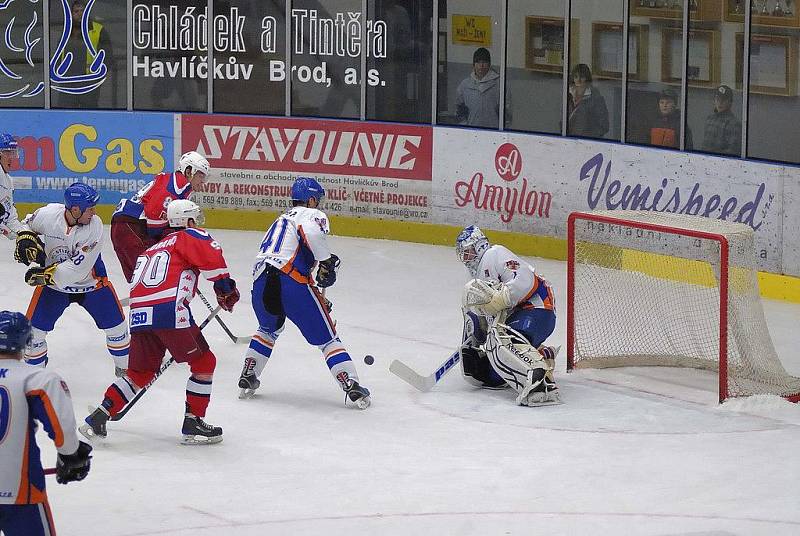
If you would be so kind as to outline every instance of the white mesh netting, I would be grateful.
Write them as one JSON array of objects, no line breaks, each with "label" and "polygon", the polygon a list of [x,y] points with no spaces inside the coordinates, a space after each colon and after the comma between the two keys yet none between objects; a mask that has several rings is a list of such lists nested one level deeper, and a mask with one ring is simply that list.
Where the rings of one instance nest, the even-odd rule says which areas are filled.
[{"label": "white mesh netting", "polygon": [[[657,365],[720,370],[720,324],[727,321],[728,334],[727,370],[723,367],[721,378],[727,376],[727,386],[721,386],[720,399],[764,393],[792,397],[800,393],[800,379],[789,375],[782,366],[770,338],[758,290],[753,231],[747,225],[695,216],[644,211],[597,211],[584,215],[576,214],[574,221],[574,259],[570,268],[574,270],[573,314],[569,322],[574,338],[572,353],[575,368]],[[720,315],[720,241],[698,236],[696,232],[724,235],[729,242],[728,301],[727,313]],[[614,222],[591,220],[593,216],[613,218]],[[644,229],[642,224],[661,226],[657,229]],[[679,233],[668,232],[665,227],[681,229]]]}]

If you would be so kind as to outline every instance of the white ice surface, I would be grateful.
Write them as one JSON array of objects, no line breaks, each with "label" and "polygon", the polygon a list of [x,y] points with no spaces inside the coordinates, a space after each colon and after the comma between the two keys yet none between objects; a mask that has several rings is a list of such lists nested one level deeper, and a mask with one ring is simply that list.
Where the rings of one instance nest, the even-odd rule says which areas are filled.
[{"label": "white ice surface", "polygon": [[[353,357],[363,383],[373,392],[373,406],[366,411],[344,408],[343,397],[315,347],[308,346],[294,326],[288,325],[262,378],[258,398],[238,401],[236,384],[246,346],[233,344],[215,323],[204,331],[219,361],[207,421],[224,427],[224,441],[219,445],[194,447],[178,445],[188,367],[173,365],[123,421],[109,424],[109,439],[95,450],[91,474],[83,482],[61,486],[50,480],[48,490],[59,534],[64,535],[406,535],[415,534],[480,535],[572,534],[579,535],[800,535],[800,406],[767,396],[716,405],[715,375],[692,370],[619,369],[565,374],[564,354],[558,356],[558,377],[565,405],[539,408],[516,407],[511,392],[479,391],[465,384],[457,368],[429,393],[417,392],[387,371],[395,357],[427,375],[457,346],[461,331],[460,292],[466,277],[451,248],[386,241],[331,237],[333,249],[343,260],[337,284],[329,290],[340,335]],[[79,421],[90,404],[98,404],[114,373],[102,336],[84,311],[72,305],[48,339],[51,369],[61,373],[70,385]],[[261,233],[215,230],[243,295],[234,313],[222,316],[237,335],[249,335],[256,326],[249,302],[250,267]],[[776,302],[765,303],[772,336],[786,369],[800,376],[800,306]],[[32,290],[21,281],[25,269],[11,260],[11,242],[0,243],[2,308],[25,310]],[[565,345],[565,265],[559,261],[531,259],[556,290],[560,315],[552,343]],[[114,253],[107,242],[103,256],[121,297],[127,294]],[[42,433],[38,434],[46,466],[55,464],[53,446]],[[197,299],[192,305],[199,322],[208,313]],[[372,367],[363,363],[365,353],[376,356]],[[206,282],[202,288],[209,298],[213,293]]]}]

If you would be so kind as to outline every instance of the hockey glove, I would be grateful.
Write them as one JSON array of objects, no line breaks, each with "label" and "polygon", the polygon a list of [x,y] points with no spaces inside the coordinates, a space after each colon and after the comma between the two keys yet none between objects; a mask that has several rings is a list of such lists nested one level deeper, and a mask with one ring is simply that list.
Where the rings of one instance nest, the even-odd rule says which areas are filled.
[{"label": "hockey glove", "polygon": [[31,268],[26,272],[25,277],[26,283],[32,286],[46,286],[54,284],[54,273],[59,263],[55,263],[43,268],[41,267],[35,267]]},{"label": "hockey glove", "polygon": [[225,310],[229,312],[233,312],[234,305],[240,300],[240,294],[237,288],[234,280],[228,277],[218,280],[214,284],[214,289],[217,299],[218,304]]},{"label": "hockey glove", "polygon": [[66,484],[70,482],[83,480],[87,475],[90,469],[90,464],[92,448],[88,443],[80,441],[78,449],[73,454],[69,455],[58,454],[56,468],[56,479],[59,484]]},{"label": "hockey glove", "polygon": [[326,288],[332,286],[336,280],[336,271],[341,263],[340,259],[334,254],[332,254],[328,259],[319,262],[319,265],[316,278],[317,286],[321,288]]},{"label": "hockey glove", "polygon": [[472,279],[464,287],[463,306],[485,316],[496,316],[502,311],[512,306],[509,287],[501,282],[489,282],[479,279]]},{"label": "hockey glove", "polygon": [[46,255],[44,249],[44,244],[37,234],[29,230],[18,231],[14,255],[16,261],[26,265],[34,263],[44,266],[46,262]]},{"label": "hockey glove", "polygon": [[1,202],[0,204],[0,222],[4,222],[4,220],[7,214],[7,211],[5,207]]}]

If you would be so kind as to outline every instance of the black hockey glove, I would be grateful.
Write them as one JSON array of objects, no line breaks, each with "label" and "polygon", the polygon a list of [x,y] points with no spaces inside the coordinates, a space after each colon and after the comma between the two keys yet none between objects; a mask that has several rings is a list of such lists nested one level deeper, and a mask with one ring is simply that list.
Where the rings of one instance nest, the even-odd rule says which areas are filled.
[{"label": "black hockey glove", "polygon": [[336,280],[336,271],[341,263],[340,259],[334,254],[332,254],[328,259],[319,262],[316,279],[317,286],[321,288],[326,288],[332,286]]},{"label": "black hockey glove", "polygon": [[46,255],[44,249],[44,244],[37,234],[29,230],[22,230],[17,235],[14,257],[16,261],[26,265],[34,263],[44,266],[46,262]]},{"label": "black hockey glove", "polygon": [[26,273],[25,278],[26,283],[32,286],[45,286],[54,284],[54,273],[59,263],[55,263],[45,268],[37,267],[30,268]]},{"label": "black hockey glove", "polygon": [[7,211],[5,207],[1,202],[0,204],[0,222],[3,222],[5,217],[7,213]]},{"label": "black hockey glove", "polygon": [[87,475],[90,469],[90,464],[92,448],[88,443],[80,441],[78,449],[73,454],[69,455],[58,454],[56,468],[56,479],[59,484],[66,484],[70,482],[83,480]]}]

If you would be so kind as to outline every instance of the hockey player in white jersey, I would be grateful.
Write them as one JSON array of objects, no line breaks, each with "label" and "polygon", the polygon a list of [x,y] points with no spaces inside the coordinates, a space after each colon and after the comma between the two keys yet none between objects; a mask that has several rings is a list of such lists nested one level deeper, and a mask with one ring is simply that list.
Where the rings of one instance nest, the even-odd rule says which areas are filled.
[{"label": "hockey player in white jersey", "polygon": [[22,360],[23,350],[31,336],[31,327],[27,318],[20,312],[0,311],[0,532],[6,536],[48,536],[56,534],[46,492],[44,472],[36,439],[36,420],[40,422],[57,449],[56,480],[62,484],[84,479],[90,470],[91,446],[78,440],[72,402],[65,382],[55,373],[26,365]]},{"label": "hockey player in white jersey", "polygon": [[28,364],[45,366],[48,359],[46,337],[69,304],[77,303],[91,315],[97,327],[105,331],[108,351],[114,361],[115,372],[119,377],[127,369],[130,340],[128,327],[123,310],[112,284],[108,278],[101,254],[104,238],[103,222],[95,213],[99,195],[90,185],[76,182],[65,190],[65,204],[48,204],[22,220],[25,228],[18,232],[15,259],[26,265],[39,264],[26,271],[25,281],[35,288],[27,313],[33,327],[33,340],[25,352]]},{"label": "hockey player in white jersey", "polygon": [[[324,188],[315,179],[299,177],[294,183],[291,191],[293,207],[277,219],[268,230],[261,244],[253,270],[252,306],[259,322],[259,328],[252,338],[245,356],[244,366],[239,380],[240,398],[250,398],[260,384],[259,377],[272,353],[275,342],[282,331],[287,318],[295,324],[309,343],[319,348],[330,371],[346,394],[345,399],[360,409],[366,409],[371,402],[369,390],[360,385],[353,361],[337,335],[334,322],[329,315],[329,303],[317,288],[325,288],[334,284],[340,259],[330,251],[326,238],[329,231],[329,224],[326,214],[318,209],[324,195]],[[311,273],[317,264],[316,285]]]},{"label": "hockey player in white jersey", "polygon": [[546,280],[536,273],[532,266],[501,245],[490,246],[488,240],[477,226],[468,226],[457,236],[456,247],[458,258],[466,267],[472,279],[465,286],[463,299],[464,313],[464,326],[461,353],[462,372],[469,382],[484,388],[502,388],[508,385],[517,391],[517,404],[531,406],[559,403],[559,395],[553,376],[555,356],[558,350],[543,344],[556,327],[555,301],[551,287]]},{"label": "hockey player in white jersey", "polygon": [[13,182],[8,173],[12,162],[18,159],[19,151],[17,142],[11,134],[5,133],[0,133],[0,233],[10,239],[15,239],[17,231],[22,227],[13,200]]}]

